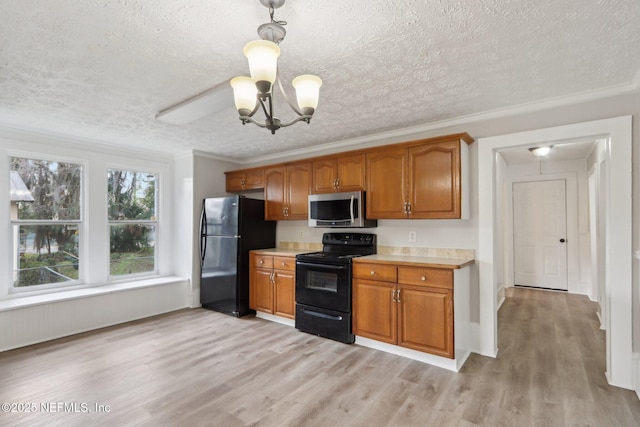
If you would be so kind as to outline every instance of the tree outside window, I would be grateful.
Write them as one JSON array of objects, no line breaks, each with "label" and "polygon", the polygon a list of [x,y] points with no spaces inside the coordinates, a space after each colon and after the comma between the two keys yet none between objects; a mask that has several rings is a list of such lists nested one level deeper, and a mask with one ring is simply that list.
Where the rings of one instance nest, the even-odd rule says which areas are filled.
[{"label": "tree outside window", "polygon": [[110,276],[119,276],[155,272],[155,246],[157,227],[156,207],[157,203],[157,175],[149,173],[114,169],[108,169],[108,217],[110,229]]},{"label": "tree outside window", "polygon": [[79,277],[80,258],[79,253],[79,239],[82,226],[81,204],[82,174],[82,166],[77,164],[44,160],[10,157],[10,178],[11,220],[13,231],[13,287],[18,288],[77,281]]}]

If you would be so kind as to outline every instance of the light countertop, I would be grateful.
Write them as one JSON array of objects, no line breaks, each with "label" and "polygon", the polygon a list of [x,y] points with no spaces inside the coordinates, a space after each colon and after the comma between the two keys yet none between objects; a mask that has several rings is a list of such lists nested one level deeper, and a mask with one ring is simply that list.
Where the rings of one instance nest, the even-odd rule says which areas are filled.
[{"label": "light countertop", "polygon": [[463,268],[473,264],[475,260],[471,258],[455,258],[433,257],[402,255],[393,255],[375,254],[354,258],[352,262],[361,263],[372,262],[411,266],[454,269]]}]

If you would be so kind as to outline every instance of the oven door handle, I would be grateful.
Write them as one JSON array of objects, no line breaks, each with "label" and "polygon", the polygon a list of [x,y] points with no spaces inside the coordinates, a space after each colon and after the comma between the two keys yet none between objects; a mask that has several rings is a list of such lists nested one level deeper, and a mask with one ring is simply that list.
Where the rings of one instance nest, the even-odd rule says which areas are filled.
[{"label": "oven door handle", "polygon": [[349,266],[347,265],[339,265],[320,264],[310,263],[301,261],[297,261],[296,264],[297,266],[308,267],[318,269],[340,270],[345,270],[349,268]]},{"label": "oven door handle", "polygon": [[344,317],[340,316],[335,316],[305,309],[302,309],[303,312],[308,315],[331,320],[342,321]]}]

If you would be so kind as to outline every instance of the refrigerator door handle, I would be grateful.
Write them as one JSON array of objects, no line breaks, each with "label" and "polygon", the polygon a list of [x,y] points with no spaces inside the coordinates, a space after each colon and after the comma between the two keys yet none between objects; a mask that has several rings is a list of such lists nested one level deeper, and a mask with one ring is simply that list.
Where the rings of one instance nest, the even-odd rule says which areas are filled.
[{"label": "refrigerator door handle", "polygon": [[202,235],[201,234],[200,249],[200,253],[201,263],[201,267],[204,262],[206,251],[206,236]]},{"label": "refrigerator door handle", "polygon": [[206,216],[205,203],[203,203],[203,204],[200,221],[200,234],[202,235],[206,235]]}]

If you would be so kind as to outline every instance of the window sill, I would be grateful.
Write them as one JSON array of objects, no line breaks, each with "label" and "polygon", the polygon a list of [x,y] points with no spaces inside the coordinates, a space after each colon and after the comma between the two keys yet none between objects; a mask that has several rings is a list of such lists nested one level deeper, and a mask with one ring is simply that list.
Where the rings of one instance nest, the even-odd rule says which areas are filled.
[{"label": "window sill", "polygon": [[188,279],[175,276],[164,276],[135,280],[113,284],[108,284],[104,285],[51,293],[12,298],[8,299],[0,300],[0,312],[33,306],[70,300],[114,293],[135,289],[173,284],[181,282],[187,282]]}]

